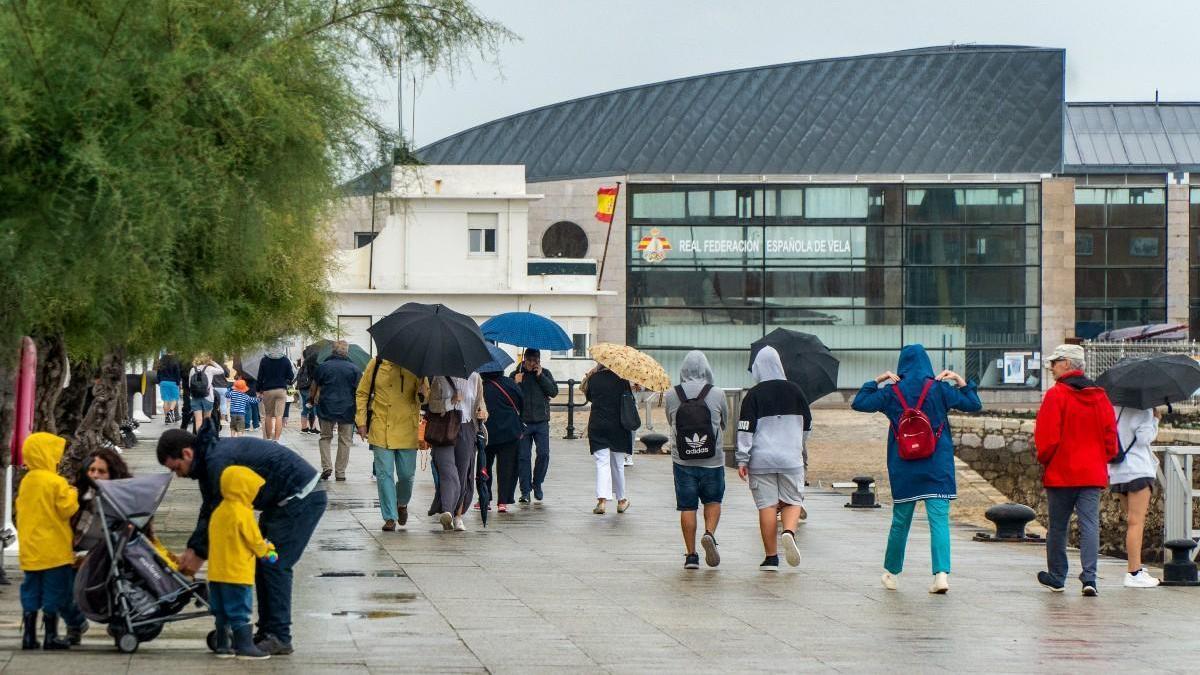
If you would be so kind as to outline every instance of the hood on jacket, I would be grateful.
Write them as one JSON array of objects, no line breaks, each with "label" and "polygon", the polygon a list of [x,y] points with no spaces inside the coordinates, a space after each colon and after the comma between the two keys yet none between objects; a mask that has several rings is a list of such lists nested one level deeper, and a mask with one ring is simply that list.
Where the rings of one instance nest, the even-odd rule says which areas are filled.
[{"label": "hood on jacket", "polygon": [[261,476],[249,468],[238,465],[228,466],[221,474],[220,485],[222,499],[242,504],[249,508],[265,482]]},{"label": "hood on jacket", "polygon": [[25,465],[31,470],[44,470],[56,472],[65,451],[66,439],[53,434],[42,432],[32,433],[24,442],[22,452]]},{"label": "hood on jacket", "polygon": [[924,346],[920,344],[912,344],[903,346],[899,356],[896,373],[904,380],[919,381],[934,377],[933,366]]},{"label": "hood on jacket", "polygon": [[1108,396],[1107,391],[1085,376],[1083,371],[1076,370],[1066,373],[1056,381],[1056,385],[1061,384],[1064,390],[1081,402],[1094,407],[1111,406],[1111,402]]},{"label": "hood on jacket", "polygon": [[692,381],[702,381],[712,385],[716,382],[709,363],[704,353],[698,350],[692,350],[685,355],[680,368],[680,384]]},{"label": "hood on jacket", "polygon": [[764,346],[756,355],[751,370],[756,383],[772,380],[785,380],[786,378],[783,366],[778,352],[772,346]]}]

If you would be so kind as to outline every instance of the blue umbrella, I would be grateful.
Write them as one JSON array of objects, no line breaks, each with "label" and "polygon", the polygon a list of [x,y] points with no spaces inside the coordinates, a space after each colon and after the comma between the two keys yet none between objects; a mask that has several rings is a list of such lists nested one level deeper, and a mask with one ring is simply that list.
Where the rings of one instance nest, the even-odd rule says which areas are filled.
[{"label": "blue umbrella", "polygon": [[491,357],[490,361],[476,368],[478,373],[504,372],[505,368],[514,363],[513,359],[504,351],[494,344],[488,343],[487,348]]},{"label": "blue umbrella", "polygon": [[485,338],[498,342],[542,350],[558,351],[571,349],[573,345],[572,340],[560,326],[549,318],[529,312],[509,312],[492,317],[480,327]]}]

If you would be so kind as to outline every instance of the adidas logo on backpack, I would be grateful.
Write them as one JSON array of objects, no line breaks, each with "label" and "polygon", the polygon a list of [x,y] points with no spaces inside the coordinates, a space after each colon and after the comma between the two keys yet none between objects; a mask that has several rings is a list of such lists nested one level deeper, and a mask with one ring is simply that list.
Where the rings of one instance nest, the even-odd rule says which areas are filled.
[{"label": "adidas logo on backpack", "polygon": [[681,384],[674,388],[681,404],[675,414],[676,446],[680,459],[688,460],[709,459],[716,455],[716,440],[713,433],[712,419],[706,398],[712,388],[712,384],[706,384],[695,398],[688,399]]}]

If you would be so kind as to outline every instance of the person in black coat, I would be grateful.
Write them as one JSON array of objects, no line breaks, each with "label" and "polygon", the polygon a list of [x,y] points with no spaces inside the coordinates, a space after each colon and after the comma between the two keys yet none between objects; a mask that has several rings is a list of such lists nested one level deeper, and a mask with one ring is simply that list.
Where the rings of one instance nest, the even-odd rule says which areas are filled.
[{"label": "person in black coat", "polygon": [[591,405],[588,427],[589,447],[596,464],[596,490],[597,504],[592,513],[605,514],[607,499],[614,498],[618,500],[618,512],[623,513],[629,507],[624,476],[624,460],[633,450],[633,430],[625,428],[621,423],[622,398],[627,393],[632,393],[630,383],[607,368],[599,364],[584,377],[581,387],[586,399]]},{"label": "person in black coat", "polygon": [[512,378],[506,376],[501,372],[481,372],[484,397],[489,414],[486,424],[488,435],[488,444],[485,449],[487,465],[487,484],[491,487],[493,464],[496,470],[497,484],[496,500],[498,512],[505,513],[509,504],[514,502],[517,481],[518,449],[525,427],[521,419],[521,412],[524,401],[521,389]]},{"label": "person in black coat", "polygon": [[[356,391],[363,372],[348,357],[349,347],[347,341],[339,340],[333,343],[332,352],[329,358],[317,367],[312,383],[315,394],[314,403],[320,426],[319,446],[322,468],[321,479],[326,481],[333,472],[337,481],[344,481],[355,429]],[[336,429],[338,440],[336,461],[330,459],[331,443]]]}]

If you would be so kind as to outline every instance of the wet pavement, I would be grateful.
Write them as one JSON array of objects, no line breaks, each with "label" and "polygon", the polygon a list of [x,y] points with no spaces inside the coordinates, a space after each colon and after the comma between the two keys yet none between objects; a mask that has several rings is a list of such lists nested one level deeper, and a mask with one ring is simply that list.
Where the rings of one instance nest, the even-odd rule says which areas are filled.
[{"label": "wet pavement", "polygon": [[[584,441],[555,441],[545,504],[493,515],[485,530],[474,511],[467,517],[468,531],[445,533],[425,512],[433,494],[430,473],[419,469],[410,523],[396,533],[381,532],[367,447],[355,444],[346,483],[328,482],[330,507],[298,569],[294,609],[296,654],[259,663],[218,661],[203,646],[209,620],[175,623],[133,655],[118,654],[100,626],[94,626],[81,647],[66,653],[20,652],[17,586],[0,587],[0,666],[7,672],[206,672],[210,671],[369,672],[679,672],[826,671],[1002,672],[1107,670],[1187,672],[1195,669],[1200,589],[1127,590],[1121,586],[1124,561],[1101,559],[1100,598],[1082,598],[1075,582],[1062,595],[1038,587],[1033,576],[1044,565],[1043,547],[1031,544],[993,544],[970,542],[974,527],[952,528],[954,567],[949,595],[929,596],[928,535],[919,513],[908,549],[910,562],[897,592],[885,591],[878,582],[891,509],[850,510],[845,494],[813,489],[808,498],[809,521],[798,529],[801,565],[772,574],[757,571],[762,554],[752,501],[744,484],[728,471],[725,510],[717,533],[723,562],[715,569],[684,571],[669,457],[637,456],[627,475],[632,507],[624,514],[592,515],[593,466]],[[192,527],[199,499],[195,482],[175,479],[155,525],[176,550]],[[137,474],[156,471],[152,442],[161,425],[143,425],[143,442],[125,454]],[[319,465],[315,435],[298,434],[293,427],[283,441]],[[5,560],[11,578],[20,581],[13,559]]]}]

